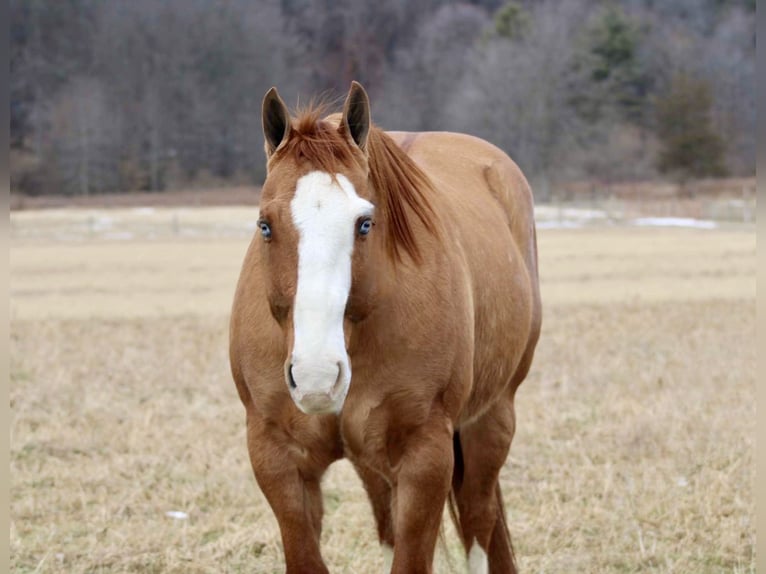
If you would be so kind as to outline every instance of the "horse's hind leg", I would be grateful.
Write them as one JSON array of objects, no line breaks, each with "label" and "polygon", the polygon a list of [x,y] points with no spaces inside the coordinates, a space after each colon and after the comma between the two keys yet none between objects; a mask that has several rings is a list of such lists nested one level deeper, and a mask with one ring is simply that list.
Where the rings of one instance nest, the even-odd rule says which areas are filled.
[{"label": "horse's hind leg", "polygon": [[321,476],[326,468],[299,469],[290,455],[291,449],[286,436],[273,427],[262,424],[255,416],[248,416],[248,448],[252,465],[257,482],[268,501],[278,521],[284,549],[287,574],[322,574],[328,571],[321,557],[319,544],[323,509],[320,485]]},{"label": "horse's hind leg", "polygon": [[507,457],[514,432],[515,420],[512,401],[503,401],[494,406],[478,420],[460,429],[459,434],[459,444],[455,444],[455,450],[460,449],[462,457],[462,477],[457,463],[453,491],[458,511],[459,528],[464,546],[468,555],[469,573],[474,574],[504,574],[516,572],[499,485],[499,472]]},{"label": "horse's hind leg", "polygon": [[376,472],[360,464],[354,464],[355,468],[363,483],[368,495],[373,511],[376,523],[379,540],[384,559],[384,572],[390,572],[393,558],[394,533],[393,528],[392,505],[392,488],[386,479]]}]

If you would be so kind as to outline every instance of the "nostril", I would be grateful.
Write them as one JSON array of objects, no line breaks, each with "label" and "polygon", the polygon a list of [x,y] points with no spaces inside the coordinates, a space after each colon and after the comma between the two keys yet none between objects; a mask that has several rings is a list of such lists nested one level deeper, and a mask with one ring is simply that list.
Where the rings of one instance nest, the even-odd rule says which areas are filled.
[{"label": "nostril", "polygon": [[331,391],[334,395],[337,392],[341,384],[343,372],[342,364],[341,362],[337,362],[338,373],[334,384]]},{"label": "nostril", "polygon": [[291,363],[288,369],[288,379],[289,385],[291,389],[296,389],[297,387],[293,375],[292,367],[293,368],[292,364]]}]

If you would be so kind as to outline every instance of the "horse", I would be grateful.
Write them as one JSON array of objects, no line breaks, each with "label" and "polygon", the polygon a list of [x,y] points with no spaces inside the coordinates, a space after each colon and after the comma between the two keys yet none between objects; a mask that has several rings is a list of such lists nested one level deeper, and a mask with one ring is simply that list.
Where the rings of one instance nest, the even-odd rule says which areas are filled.
[{"label": "horse", "polygon": [[287,573],[328,573],[320,551],[323,508],[320,480],[331,463],[345,457],[358,473],[371,504],[386,568],[395,573],[431,573],[445,504],[454,520],[472,573],[517,572],[499,481],[500,471],[508,455],[515,428],[514,394],[530,368],[542,321],[532,189],[519,168],[503,151],[478,137],[448,132],[385,132],[371,121],[369,96],[361,85],[353,81],[340,113],[329,114],[314,104],[292,116],[275,88],[268,91],[261,104],[267,171],[262,189],[258,224],[243,263],[232,306],[229,347],[231,372],[246,413],[247,445],[253,473],[279,524]]}]

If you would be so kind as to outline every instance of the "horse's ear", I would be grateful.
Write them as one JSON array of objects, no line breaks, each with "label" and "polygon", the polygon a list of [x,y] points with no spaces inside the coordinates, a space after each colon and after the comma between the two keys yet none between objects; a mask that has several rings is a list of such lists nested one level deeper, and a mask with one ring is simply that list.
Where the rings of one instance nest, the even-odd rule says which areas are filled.
[{"label": "horse's ear", "polygon": [[364,152],[370,128],[370,108],[369,99],[365,90],[358,82],[352,81],[351,87],[345,102],[343,110],[342,119],[339,129],[349,136],[354,143]]},{"label": "horse's ear", "polygon": [[265,140],[265,147],[267,156],[271,156],[278,147],[287,139],[290,129],[290,116],[287,107],[279,95],[275,87],[272,87],[266,94],[263,100],[262,107],[262,121]]}]

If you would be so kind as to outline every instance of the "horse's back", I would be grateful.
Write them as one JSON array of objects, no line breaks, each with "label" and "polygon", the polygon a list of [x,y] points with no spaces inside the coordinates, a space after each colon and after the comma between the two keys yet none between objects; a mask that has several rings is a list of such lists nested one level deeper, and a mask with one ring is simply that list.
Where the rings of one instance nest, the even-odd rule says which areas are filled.
[{"label": "horse's back", "polygon": [[515,162],[503,151],[489,142],[470,135],[450,132],[388,132],[399,144],[426,172],[440,190],[454,190],[451,199],[458,208],[464,208],[482,201],[481,193],[488,192],[501,206],[512,234],[525,260],[527,266],[537,277],[537,262],[532,191],[525,177]]},{"label": "horse's back", "polygon": [[470,419],[497,395],[499,381],[514,383],[514,389],[526,375],[539,334],[541,319],[533,198],[530,186],[519,168],[508,155],[494,145],[473,136],[446,132],[390,132],[390,134],[430,177],[437,191],[437,203],[450,233],[455,235],[471,278],[474,312],[474,390],[466,413]]}]

